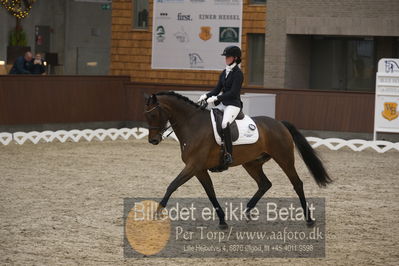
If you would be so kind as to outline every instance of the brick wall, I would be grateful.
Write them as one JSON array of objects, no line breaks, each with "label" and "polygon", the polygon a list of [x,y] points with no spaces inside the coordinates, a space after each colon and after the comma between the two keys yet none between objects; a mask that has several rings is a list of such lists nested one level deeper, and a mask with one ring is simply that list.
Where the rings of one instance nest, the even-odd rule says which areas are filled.
[{"label": "brick wall", "polygon": [[[132,0],[113,0],[112,5],[112,31],[111,54],[111,63],[110,72],[114,75],[126,75],[130,76],[132,81],[150,83],[176,84],[214,86],[219,75],[219,71],[169,70],[155,70],[151,69],[152,30],[152,20],[153,0],[149,0],[149,21],[148,30],[136,30],[132,28]],[[265,33],[265,15],[266,9],[265,5],[249,5],[249,0],[244,0],[243,11],[243,19],[242,42],[243,57],[242,70],[246,74],[247,33]]]}]

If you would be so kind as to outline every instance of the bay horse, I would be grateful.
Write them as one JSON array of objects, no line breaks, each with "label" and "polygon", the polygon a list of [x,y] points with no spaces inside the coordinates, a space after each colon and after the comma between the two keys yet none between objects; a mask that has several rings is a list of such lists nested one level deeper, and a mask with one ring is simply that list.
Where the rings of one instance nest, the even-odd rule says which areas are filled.
[{"label": "bay horse", "polygon": [[[224,230],[228,227],[225,221],[225,214],[218,202],[208,170],[217,167],[220,162],[220,146],[216,143],[211,123],[210,112],[187,98],[177,93],[170,91],[145,96],[146,101],[144,113],[149,126],[148,141],[152,144],[157,145],[162,141],[164,132],[168,129],[167,125],[168,120],[180,144],[181,157],[185,165],[183,169],[167,188],[166,192],[158,207],[158,212],[165,208],[172,193],[195,175],[205,190],[208,197],[216,211],[219,219],[219,227]],[[281,122],[265,116],[253,117],[259,131],[259,140],[253,144],[233,146],[233,166],[242,165],[248,173],[257,183],[258,189],[247,204],[246,212],[247,216],[264,194],[271,188],[272,184],[263,172],[262,165],[273,158],[288,177],[298,196],[305,215],[308,226],[314,226],[314,221],[311,217],[307,204],[303,188],[303,183],[298,176],[294,163],[294,142],[307,167],[320,187],[324,187],[332,181],[318,156],[302,134],[291,124],[285,121]]]}]

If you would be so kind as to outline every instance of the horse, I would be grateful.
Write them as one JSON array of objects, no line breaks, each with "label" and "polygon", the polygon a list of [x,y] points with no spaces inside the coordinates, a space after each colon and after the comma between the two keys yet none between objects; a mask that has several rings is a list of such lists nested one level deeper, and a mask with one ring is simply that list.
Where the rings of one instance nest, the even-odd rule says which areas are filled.
[{"label": "horse", "polygon": [[[145,102],[144,112],[148,125],[149,132],[148,139],[149,143],[156,145],[162,141],[164,133],[171,127],[179,141],[182,161],[186,164],[184,168],[170,184],[158,206],[157,214],[165,208],[172,193],[194,176],[199,180],[216,211],[219,221],[219,228],[224,229],[228,228],[225,218],[225,214],[218,202],[208,170],[217,167],[220,162],[220,146],[216,143],[211,123],[210,111],[193,102],[186,97],[172,91],[164,91],[150,95],[145,95]],[[294,146],[296,146],[308,169],[320,187],[324,187],[332,181],[321,160],[302,134],[290,123],[286,121],[280,121],[264,116],[252,117],[259,131],[259,140],[253,144],[235,145],[233,151],[233,163],[231,167],[242,165],[248,173],[257,183],[258,189],[247,204],[245,212],[249,218],[250,212],[265,193],[271,188],[272,184],[263,171],[262,165],[271,159],[277,163],[288,177],[299,198],[305,217],[308,226],[312,226],[316,223],[311,217],[307,204],[303,188],[303,184],[296,171],[294,163]]]}]

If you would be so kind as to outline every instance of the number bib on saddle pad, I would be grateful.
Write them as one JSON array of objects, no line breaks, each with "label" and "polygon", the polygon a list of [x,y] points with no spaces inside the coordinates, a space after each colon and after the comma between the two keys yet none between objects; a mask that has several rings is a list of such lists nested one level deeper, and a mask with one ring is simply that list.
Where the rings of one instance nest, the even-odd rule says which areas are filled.
[{"label": "number bib on saddle pad", "polygon": [[[230,126],[232,140],[232,144],[235,145],[250,144],[254,143],[258,140],[259,136],[258,128],[253,120],[249,116],[245,115],[243,119],[237,118]],[[220,135],[221,133],[221,124],[223,117],[223,112],[218,109],[213,108],[210,113],[215,140],[220,146],[222,143]],[[240,115],[237,116],[240,117]]]}]

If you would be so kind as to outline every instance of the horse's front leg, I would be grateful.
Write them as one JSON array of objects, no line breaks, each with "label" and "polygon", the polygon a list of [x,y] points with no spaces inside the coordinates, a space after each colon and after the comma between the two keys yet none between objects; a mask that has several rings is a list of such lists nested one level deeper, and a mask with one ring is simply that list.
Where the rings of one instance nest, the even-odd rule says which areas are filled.
[{"label": "horse's front leg", "polygon": [[218,201],[217,200],[212,181],[206,169],[197,173],[196,174],[197,179],[199,180],[206,192],[210,201],[215,209],[219,219],[219,228],[222,229],[227,229],[228,227],[227,223],[225,221],[225,214]]},{"label": "horse's front leg", "polygon": [[165,208],[170,197],[172,193],[176,190],[182,185],[194,176],[194,168],[187,165],[186,166],[180,173],[171,183],[168,187],[166,192],[162,200],[159,204],[157,212],[160,213],[161,209]]}]

